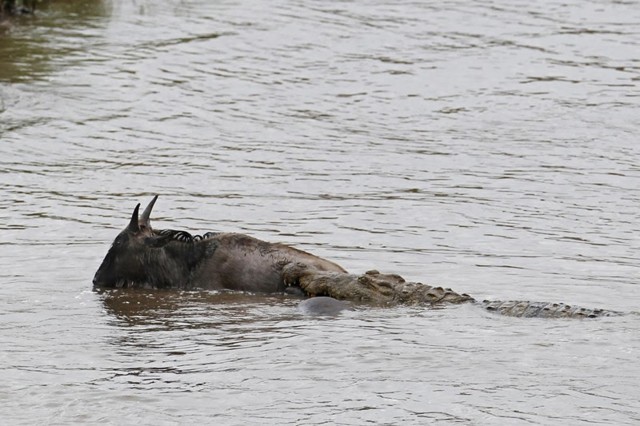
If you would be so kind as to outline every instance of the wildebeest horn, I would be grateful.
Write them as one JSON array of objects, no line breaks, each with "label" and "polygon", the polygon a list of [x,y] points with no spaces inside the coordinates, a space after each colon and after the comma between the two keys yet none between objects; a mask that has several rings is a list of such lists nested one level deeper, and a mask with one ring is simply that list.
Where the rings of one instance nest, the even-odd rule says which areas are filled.
[{"label": "wildebeest horn", "polygon": [[156,195],[148,205],[143,212],[138,225],[146,227],[151,228],[150,223],[150,215],[156,201],[158,197],[158,195]]},{"label": "wildebeest horn", "polygon": [[134,232],[139,232],[140,229],[138,220],[138,216],[140,204],[138,203],[134,210],[132,215],[131,220],[127,228],[129,231]]}]

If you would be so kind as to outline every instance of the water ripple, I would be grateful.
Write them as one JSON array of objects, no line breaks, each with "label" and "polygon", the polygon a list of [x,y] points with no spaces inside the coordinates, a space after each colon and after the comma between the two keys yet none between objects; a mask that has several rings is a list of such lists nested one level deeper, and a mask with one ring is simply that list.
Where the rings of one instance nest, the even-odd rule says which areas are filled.
[{"label": "water ripple", "polygon": [[418,424],[440,421],[468,424],[638,424],[640,407],[633,396],[637,381],[638,315],[587,322],[554,322],[496,317],[468,305],[438,309],[359,309],[330,321],[298,316],[294,298],[206,293],[93,293],[91,277],[117,231],[126,226],[134,205],[161,193],[154,219],[160,226],[194,232],[239,231],[267,240],[290,243],[336,261],[355,272],[376,268],[486,298],[560,301],[630,312],[637,312],[639,147],[637,143],[639,12],[631,2],[468,3],[360,2],[167,2],[92,1],[39,3],[39,14],[14,21],[0,37],[0,193],[0,278],[4,379],[2,418],[17,424],[45,418],[52,423],[192,423],[252,424],[387,423]]}]

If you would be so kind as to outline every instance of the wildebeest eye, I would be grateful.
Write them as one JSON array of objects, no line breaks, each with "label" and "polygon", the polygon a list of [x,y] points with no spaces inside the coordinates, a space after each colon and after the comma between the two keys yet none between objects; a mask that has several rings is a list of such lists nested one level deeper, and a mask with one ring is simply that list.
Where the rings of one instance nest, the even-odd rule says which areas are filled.
[{"label": "wildebeest eye", "polygon": [[125,239],[121,237],[117,237],[114,241],[112,245],[117,248],[121,247],[125,245]]}]

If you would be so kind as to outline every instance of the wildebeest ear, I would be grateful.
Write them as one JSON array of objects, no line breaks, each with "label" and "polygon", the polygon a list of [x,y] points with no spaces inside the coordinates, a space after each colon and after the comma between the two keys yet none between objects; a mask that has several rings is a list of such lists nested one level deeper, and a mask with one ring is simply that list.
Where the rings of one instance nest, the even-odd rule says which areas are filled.
[{"label": "wildebeest ear", "polygon": [[129,224],[127,228],[127,230],[133,233],[136,233],[140,231],[139,223],[138,220],[138,216],[140,204],[138,203],[134,210]]},{"label": "wildebeest ear", "polygon": [[145,227],[151,229],[150,220],[150,215],[156,201],[158,197],[158,195],[156,195],[151,201],[148,205],[143,212],[139,222],[139,226],[141,227]]}]

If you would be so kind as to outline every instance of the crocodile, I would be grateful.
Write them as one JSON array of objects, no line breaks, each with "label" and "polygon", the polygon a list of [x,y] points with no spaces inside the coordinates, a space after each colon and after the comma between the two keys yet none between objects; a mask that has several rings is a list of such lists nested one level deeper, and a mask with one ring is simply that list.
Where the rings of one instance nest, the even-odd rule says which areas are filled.
[{"label": "crocodile", "polygon": [[465,293],[458,293],[449,288],[429,285],[417,282],[408,282],[398,274],[385,274],[373,269],[360,275],[343,272],[321,271],[301,262],[293,262],[285,265],[282,271],[285,283],[289,286],[300,289],[309,297],[321,296],[384,307],[405,305],[435,307],[440,305],[471,303],[479,306],[488,311],[512,317],[561,318],[592,318],[621,315],[621,312],[611,310],[587,308],[559,303],[520,301],[502,301],[478,300]]}]

